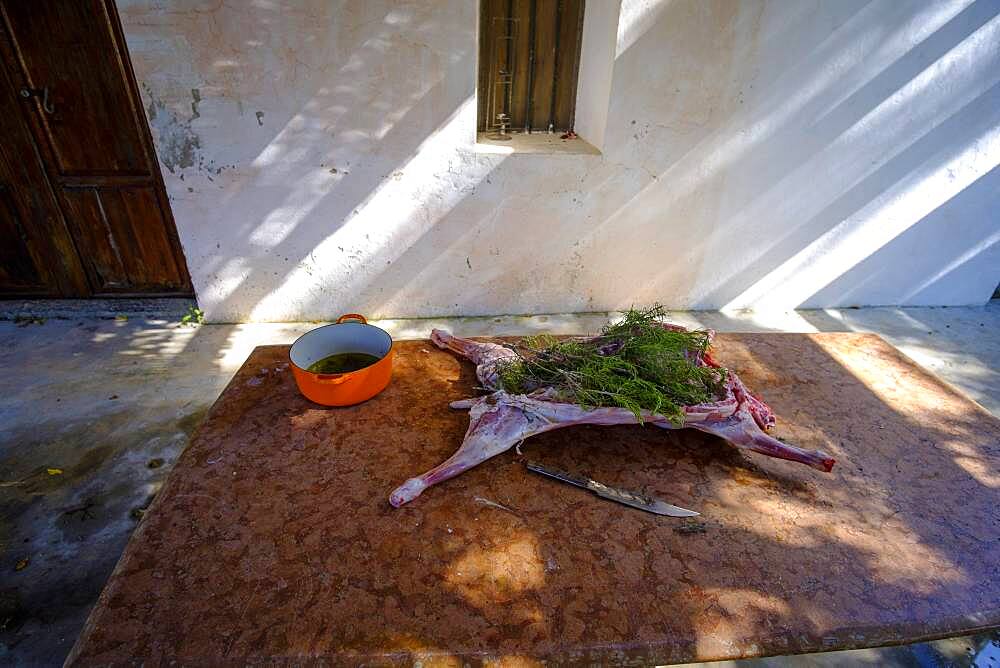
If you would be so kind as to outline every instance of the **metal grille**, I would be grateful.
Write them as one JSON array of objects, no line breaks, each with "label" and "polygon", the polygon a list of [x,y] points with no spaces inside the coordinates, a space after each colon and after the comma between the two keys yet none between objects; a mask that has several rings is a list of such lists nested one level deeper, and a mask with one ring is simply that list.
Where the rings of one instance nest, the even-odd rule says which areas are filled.
[{"label": "metal grille", "polygon": [[532,132],[549,130],[564,131],[573,128],[584,5],[584,0],[480,0],[479,131],[498,132],[502,126],[517,131]]}]

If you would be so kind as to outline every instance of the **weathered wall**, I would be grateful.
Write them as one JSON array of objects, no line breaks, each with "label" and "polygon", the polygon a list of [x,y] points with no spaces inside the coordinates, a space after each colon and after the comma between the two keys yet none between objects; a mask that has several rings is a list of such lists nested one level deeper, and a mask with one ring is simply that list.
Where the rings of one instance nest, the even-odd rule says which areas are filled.
[{"label": "weathered wall", "polygon": [[490,155],[474,151],[477,2],[470,0],[427,2],[280,0],[117,0],[192,277],[202,306],[213,320],[321,319],[349,311],[389,316],[602,310],[658,300],[672,307],[716,308],[977,303],[990,297],[1000,272],[1000,0],[917,2],[852,0],[822,1],[623,0],[601,155]]}]

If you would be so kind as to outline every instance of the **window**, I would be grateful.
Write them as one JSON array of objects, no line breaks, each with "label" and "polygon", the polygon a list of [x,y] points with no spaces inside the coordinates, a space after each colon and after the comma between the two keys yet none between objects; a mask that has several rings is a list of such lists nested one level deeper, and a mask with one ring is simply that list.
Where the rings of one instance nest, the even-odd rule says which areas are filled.
[{"label": "window", "polygon": [[478,96],[478,130],[496,136],[502,131],[527,133],[552,130],[561,132],[573,129],[584,10],[584,0],[481,0]]}]

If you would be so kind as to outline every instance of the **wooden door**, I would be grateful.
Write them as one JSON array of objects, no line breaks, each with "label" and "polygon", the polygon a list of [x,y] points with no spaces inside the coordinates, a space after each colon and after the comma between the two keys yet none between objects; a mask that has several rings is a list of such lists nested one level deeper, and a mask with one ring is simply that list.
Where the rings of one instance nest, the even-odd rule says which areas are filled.
[{"label": "wooden door", "polygon": [[[30,156],[43,165],[51,197],[71,243],[59,245],[55,251],[63,260],[57,272],[64,275],[46,282],[31,276],[24,250],[11,250],[3,256],[7,272],[20,277],[4,279],[4,289],[15,280],[44,286],[49,294],[67,296],[105,296],[135,294],[190,294],[190,283],[134,81],[113,0],[0,0],[4,36],[0,43],[6,74],[4,104],[14,94],[18,102],[22,124],[27,126],[34,147],[11,148],[13,160],[25,160]],[[29,239],[39,224],[21,213],[17,221]],[[10,180],[14,211],[19,200],[24,200],[23,185]],[[5,223],[5,235],[16,223]]]},{"label": "wooden door", "polygon": [[[17,89],[6,75],[4,69],[0,68],[0,180],[0,295],[13,296],[87,295],[89,287],[73,241],[64,223],[56,198],[49,185],[43,163],[37,153],[30,130],[23,121]],[[5,37],[0,31],[0,42]]]}]

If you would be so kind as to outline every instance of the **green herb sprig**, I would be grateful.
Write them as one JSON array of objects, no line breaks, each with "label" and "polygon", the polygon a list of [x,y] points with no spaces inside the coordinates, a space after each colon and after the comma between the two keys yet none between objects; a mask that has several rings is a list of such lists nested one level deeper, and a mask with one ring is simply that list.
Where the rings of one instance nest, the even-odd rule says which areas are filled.
[{"label": "green herb sprig", "polygon": [[726,376],[725,370],[696,364],[697,357],[707,351],[710,341],[706,331],[677,331],[662,327],[665,311],[661,305],[646,308],[629,310],[620,321],[604,327],[600,335],[589,339],[558,339],[549,335],[527,337],[516,346],[518,356],[502,362],[498,370],[502,389],[513,394],[524,394],[542,388],[554,388],[558,399],[589,407],[620,407],[632,411],[641,423],[643,410],[662,415],[678,426],[684,422],[683,407],[715,400],[722,392]]}]

